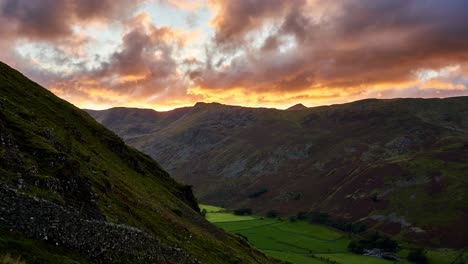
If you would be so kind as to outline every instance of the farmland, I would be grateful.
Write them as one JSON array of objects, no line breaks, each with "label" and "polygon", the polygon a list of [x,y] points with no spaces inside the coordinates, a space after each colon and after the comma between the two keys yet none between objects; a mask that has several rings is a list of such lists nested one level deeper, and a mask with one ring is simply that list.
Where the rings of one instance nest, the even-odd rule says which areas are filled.
[{"label": "farmland", "polygon": [[[267,218],[256,216],[241,216],[235,215],[219,207],[201,205],[201,208],[207,211],[206,218],[213,223],[227,231],[238,235],[245,238],[254,246],[266,254],[281,260],[296,264],[344,263],[349,264],[359,263],[374,264],[390,264],[395,262],[377,258],[358,255],[350,253],[347,248],[351,238],[346,234],[322,225],[312,224],[302,221],[295,221],[283,220],[276,218]],[[428,254],[430,264],[457,263],[453,260],[459,259],[462,260],[468,258],[467,254],[463,255],[458,252],[449,250],[430,250]],[[403,259],[407,255],[407,250],[402,250],[399,254],[402,258],[398,263],[406,264],[410,263]]]}]

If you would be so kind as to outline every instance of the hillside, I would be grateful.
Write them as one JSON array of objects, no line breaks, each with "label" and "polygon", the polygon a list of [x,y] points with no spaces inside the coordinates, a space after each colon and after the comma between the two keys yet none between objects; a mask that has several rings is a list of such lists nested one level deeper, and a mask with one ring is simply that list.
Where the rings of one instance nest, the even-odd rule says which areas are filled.
[{"label": "hillside", "polygon": [[44,263],[266,263],[273,262],[237,237],[228,234],[209,223],[200,215],[198,205],[189,186],[176,182],[150,157],[128,146],[117,136],[92,119],[87,113],[60,99],[5,64],[0,63],[0,258],[9,263]]},{"label": "hillside", "polygon": [[363,222],[388,233],[434,246],[468,247],[468,230],[463,227],[468,218],[468,97],[441,99],[422,99],[364,100],[346,104],[309,108],[300,107],[293,111],[259,108],[247,108],[217,104],[198,103],[194,106],[161,113],[151,110],[118,108],[102,111],[87,111],[97,120],[123,137],[125,141],[155,158],[176,178],[194,186],[195,193],[201,202],[231,208],[252,208],[257,215],[274,210],[285,216],[311,210],[325,212],[333,216]]}]

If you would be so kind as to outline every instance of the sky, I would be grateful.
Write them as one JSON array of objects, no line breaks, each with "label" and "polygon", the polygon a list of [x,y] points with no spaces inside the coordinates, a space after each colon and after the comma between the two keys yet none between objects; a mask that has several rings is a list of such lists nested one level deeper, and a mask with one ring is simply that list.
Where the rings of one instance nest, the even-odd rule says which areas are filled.
[{"label": "sky", "polygon": [[309,0],[31,0],[0,0],[0,60],[10,65],[62,98],[82,108],[103,109],[119,106],[149,108],[164,111],[202,101],[247,106],[285,108],[298,103],[310,106],[348,102],[366,98],[431,97],[468,96],[468,0],[341,0],[331,1]]}]

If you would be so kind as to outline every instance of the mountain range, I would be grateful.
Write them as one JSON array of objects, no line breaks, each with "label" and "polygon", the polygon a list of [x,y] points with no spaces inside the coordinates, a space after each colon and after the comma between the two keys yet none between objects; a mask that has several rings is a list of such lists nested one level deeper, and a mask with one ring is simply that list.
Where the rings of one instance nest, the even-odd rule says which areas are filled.
[{"label": "mountain range", "polygon": [[259,215],[274,211],[284,217],[295,215],[300,212],[321,212],[337,218],[366,224],[371,228],[405,239],[439,247],[466,247],[468,243],[468,229],[464,228],[468,215],[468,96],[442,99],[368,99],[345,104],[308,108],[300,104],[284,110],[223,105],[218,103],[198,103],[194,106],[181,108],[166,112],[158,112],[150,109],[116,108],[100,111],[86,110],[97,121],[109,128],[131,145],[155,158],[176,179],[193,186],[196,197],[203,203],[216,205],[232,209],[249,208]]}]

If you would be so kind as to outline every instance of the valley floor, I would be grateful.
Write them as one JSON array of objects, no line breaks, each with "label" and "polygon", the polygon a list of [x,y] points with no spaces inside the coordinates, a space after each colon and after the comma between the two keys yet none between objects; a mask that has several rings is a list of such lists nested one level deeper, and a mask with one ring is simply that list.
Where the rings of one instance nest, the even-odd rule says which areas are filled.
[{"label": "valley floor", "polygon": [[[347,248],[348,245],[351,240],[347,234],[341,232],[322,225],[311,224],[303,221],[296,221],[282,220],[275,218],[266,218],[255,216],[241,216],[235,215],[219,207],[205,205],[201,205],[201,208],[206,210],[206,219],[229,232],[246,238],[251,244],[266,254],[278,259],[295,264],[319,264],[324,263],[363,264],[390,264],[395,262],[373,257],[369,257],[350,253]],[[468,253],[459,252],[451,250],[429,250],[427,254],[429,260],[429,264],[439,264],[466,263],[468,260]],[[403,258],[407,255],[407,250],[402,250],[398,253],[402,258],[398,263],[406,264],[410,263]]]}]

